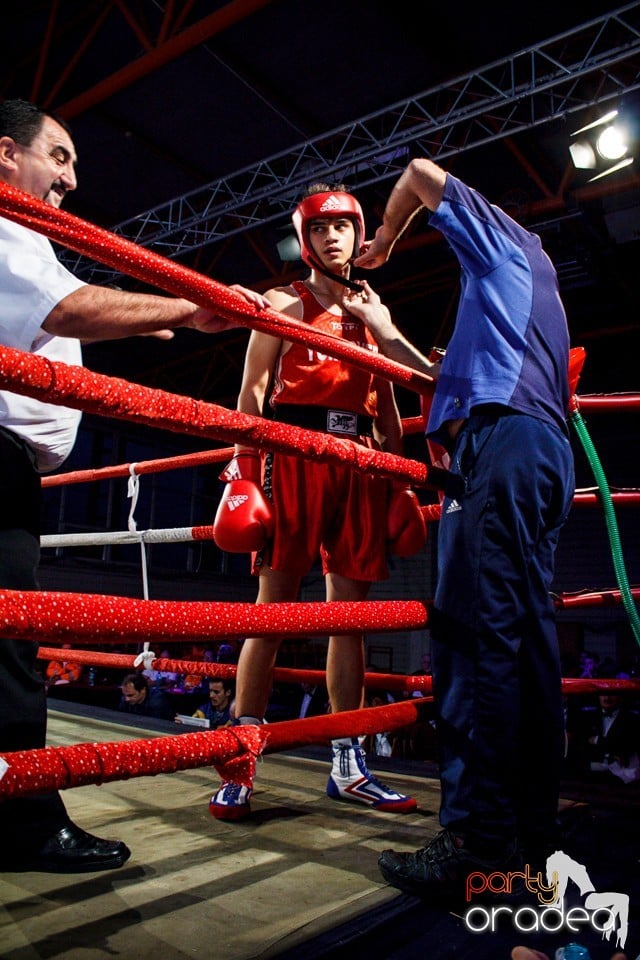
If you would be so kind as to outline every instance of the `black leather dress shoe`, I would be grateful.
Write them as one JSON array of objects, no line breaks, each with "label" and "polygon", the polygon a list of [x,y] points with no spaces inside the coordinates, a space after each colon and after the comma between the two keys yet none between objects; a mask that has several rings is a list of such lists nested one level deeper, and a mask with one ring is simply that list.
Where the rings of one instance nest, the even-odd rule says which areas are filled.
[{"label": "black leather dress shoe", "polygon": [[130,850],[122,841],[102,839],[88,833],[71,822],[48,839],[42,847],[32,855],[26,854],[23,863],[23,869],[46,872],[74,873],[107,870],[121,867],[130,858]]}]

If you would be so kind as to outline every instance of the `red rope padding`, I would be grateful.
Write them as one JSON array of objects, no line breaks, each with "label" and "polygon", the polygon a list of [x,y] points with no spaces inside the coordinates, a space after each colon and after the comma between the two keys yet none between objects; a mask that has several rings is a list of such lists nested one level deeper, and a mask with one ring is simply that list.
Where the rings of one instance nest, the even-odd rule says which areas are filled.
[{"label": "red rope padding", "polygon": [[[611,500],[617,506],[637,506],[640,502],[640,490],[626,490],[626,491],[611,492]],[[602,500],[599,494],[594,492],[576,491],[574,498],[574,504],[579,507],[602,507]],[[441,514],[441,503],[424,505],[421,508],[426,522],[439,521]]]},{"label": "red rope padding", "polygon": [[191,536],[194,541],[208,541],[213,539],[213,525],[201,525],[196,527],[191,527]]},{"label": "red rope padding", "polygon": [[238,442],[309,457],[324,462],[346,462],[355,470],[365,473],[376,473],[408,481],[414,485],[440,488],[446,476],[446,471],[393,454],[371,449],[348,439],[268,420],[188,397],[170,393],[90,371],[83,367],[69,365],[0,345],[0,382],[4,388],[46,402],[68,406],[88,412],[167,430],[234,443]]},{"label": "red rope padding", "polygon": [[[37,658],[44,660],[66,659],[85,664],[134,670],[135,655],[110,654],[76,649],[47,647],[41,646]],[[380,673],[365,673],[365,687],[370,688],[380,688],[391,691],[421,692],[426,698],[432,694],[432,678],[430,674],[407,675]],[[155,670],[210,676],[216,675],[229,679],[235,678],[237,669],[236,664],[223,664],[198,661],[176,660],[162,657],[152,659],[151,668]],[[640,680],[617,678],[564,678],[562,684],[564,693],[590,693],[607,690],[640,691]],[[275,667],[274,680],[283,683],[300,683],[323,684],[326,680],[325,670],[282,668]]]},{"label": "red rope padding", "polygon": [[0,779],[0,799],[30,793],[40,793],[54,790],[172,772],[213,764],[222,778],[250,786],[255,770],[255,758],[262,752],[267,735],[265,727],[255,726],[221,728],[215,731],[120,742],[86,743],[65,747],[18,751],[1,755],[10,767]]},{"label": "red rope padding", "polygon": [[[69,747],[48,748],[1,754],[9,767],[0,779],[0,800],[15,796],[125,779],[135,776],[151,776],[213,764],[222,778],[249,785],[254,774],[256,756],[312,744],[325,743],[332,739],[345,736],[358,736],[396,729],[416,722],[421,717],[421,706],[429,702],[429,698],[413,698],[398,703],[298,720],[284,721],[269,725],[222,728],[215,731],[103,744],[87,743]],[[580,679],[563,680],[563,692],[571,694],[609,690],[640,690],[640,681],[616,680],[590,680]]]},{"label": "red rope padding", "polygon": [[635,410],[640,408],[640,394],[624,393],[626,394],[600,395],[582,395],[577,398],[579,409],[584,412],[608,411],[612,409],[621,410]]},{"label": "red rope padding", "polygon": [[[424,674],[416,675],[408,675],[381,673],[365,673],[364,683],[366,688],[376,688],[391,692],[419,692],[426,697],[432,694],[432,680],[431,675]],[[325,684],[327,675],[321,670],[308,670],[276,667],[274,673],[274,680],[283,683],[296,683],[305,682],[313,684]]]},{"label": "red rope padding", "polygon": [[[129,477],[132,471],[137,475],[153,474],[189,466],[194,467],[216,463],[224,463],[232,458],[235,452],[235,447],[227,447],[218,449],[140,462],[122,464],[99,468],[70,471],[41,477],[42,488],[79,483]],[[421,424],[421,417],[402,421],[404,433],[413,432],[414,420]],[[410,430],[406,428],[410,423]]]},{"label": "red rope padding", "polygon": [[[235,451],[235,447],[226,447],[219,449],[146,461],[136,462],[134,473],[139,476],[156,473],[189,466],[194,467],[216,463],[224,463],[232,458]],[[41,484],[42,488],[120,478],[128,478],[132,472],[133,462],[99,468],[78,470],[41,477]]]},{"label": "red rope padding", "polygon": [[[622,595],[620,590],[610,590],[609,591],[568,593],[556,595],[554,593],[554,602],[557,609],[566,609],[572,607],[587,607],[600,606],[605,607],[616,606],[622,602]],[[630,592],[635,599],[640,599],[640,588],[632,588]]]},{"label": "red rope padding", "polygon": [[[223,728],[216,731],[102,744],[87,743],[69,747],[48,748],[0,754],[9,767],[0,779],[0,800],[15,796],[125,779],[135,776],[151,776],[213,764],[222,778],[249,785],[255,771],[255,758],[262,753],[272,753],[311,744],[325,743],[337,737],[373,734],[383,729],[392,730],[416,722],[420,717],[422,705],[430,701],[426,698],[413,698],[394,704],[267,725]],[[591,692],[609,689],[640,690],[640,681],[592,680],[563,680],[563,691],[567,693]]]},{"label": "red rope padding", "polygon": [[272,753],[309,744],[325,743],[333,738],[371,734],[400,727],[418,720],[420,699],[395,704],[261,726],[242,726],[142,740],[102,743],[86,743],[68,747],[54,747],[1,754],[9,768],[0,779],[0,800],[15,796],[126,779],[136,776],[150,776],[214,764],[221,777],[249,786],[255,770],[255,758],[262,753]]},{"label": "red rope padding", "polygon": [[562,682],[562,687],[563,693],[568,694],[603,693],[608,691],[617,692],[640,692],[640,680],[634,679],[610,678],[565,678]]},{"label": "red rope padding", "polygon": [[307,719],[282,721],[268,725],[268,739],[264,749],[265,754],[273,753],[302,746],[327,742],[340,737],[361,736],[378,733],[382,730],[393,730],[416,722],[420,717],[420,705],[426,701],[416,698],[391,704],[332,714],[321,715]]},{"label": "red rope padding", "polygon": [[[37,657],[42,660],[68,660],[82,664],[133,671],[138,668],[134,665],[138,655],[112,654],[86,650],[40,646]],[[204,676],[218,676],[228,679],[234,679],[237,671],[237,665],[200,661],[180,660],[160,657],[151,659],[150,669],[183,674],[194,674]],[[365,676],[365,686],[394,691],[423,692],[426,696],[432,692],[431,675],[417,675],[405,676],[396,674],[368,673]],[[317,670],[276,667],[274,671],[274,681],[285,683],[297,683],[306,682],[314,684],[322,684],[326,682],[325,670]],[[296,638],[302,641],[306,638]]]},{"label": "red rope padding", "polygon": [[[620,490],[611,492],[611,500],[617,506],[637,506],[640,502],[640,490]],[[589,507],[593,506],[602,507],[602,499],[599,493],[583,491],[576,491],[574,498],[574,504],[577,506],[584,506]]]},{"label": "red rope padding", "polygon": [[205,308],[234,323],[306,345],[310,344],[332,356],[347,360],[351,365],[373,372],[419,393],[434,386],[432,378],[340,338],[312,330],[303,322],[288,317],[273,310],[259,311],[241,295],[223,284],[157,254],[126,239],[56,208],[5,183],[0,183],[0,209],[7,218],[45,235],[75,251]]},{"label": "red rope padding", "polygon": [[[109,653],[66,647],[62,648],[56,647],[40,646],[38,650],[38,660],[63,660],[76,662],[82,664],[134,671],[135,667],[135,662],[137,655]],[[187,664],[187,661],[175,661],[164,658],[157,658],[152,661],[152,669],[189,673],[195,673],[195,670],[183,670],[166,664]],[[205,667],[213,666],[213,664],[197,661],[200,667]]]},{"label": "red rope padding", "polygon": [[[204,637],[276,636],[300,633],[311,635],[340,634],[422,629],[428,625],[431,601],[361,601],[299,602],[268,604],[183,601],[139,600],[124,597],[55,592],[0,590],[0,623],[3,636],[13,639],[114,643],[147,641],[200,640]],[[553,596],[556,608],[618,605],[621,601],[621,591],[610,591]],[[640,587],[631,590],[635,598],[640,597]]]},{"label": "red rope padding", "polygon": [[229,602],[139,600],[124,597],[56,592],[0,590],[0,602],[2,637],[43,641],[75,639],[118,643],[175,639],[192,640],[220,636],[236,637],[280,635],[301,632],[311,635],[422,629],[428,624],[428,605],[418,601],[361,601],[299,602],[264,604]]}]

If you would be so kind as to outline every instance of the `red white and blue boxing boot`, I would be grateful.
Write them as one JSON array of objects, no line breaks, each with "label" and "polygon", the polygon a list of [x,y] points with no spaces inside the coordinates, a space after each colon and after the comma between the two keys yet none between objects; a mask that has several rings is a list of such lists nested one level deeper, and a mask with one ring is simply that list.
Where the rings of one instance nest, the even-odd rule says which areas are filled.
[{"label": "red white and blue boxing boot", "polygon": [[225,780],[211,798],[209,804],[209,811],[214,818],[225,820],[240,820],[248,818],[251,812],[250,800],[253,790],[251,788]]},{"label": "red white and blue boxing boot", "polygon": [[416,809],[418,803],[414,798],[400,794],[381,782],[367,769],[365,752],[357,739],[342,739],[332,741],[333,763],[326,790],[328,796],[333,799],[358,802],[384,812],[406,813]]},{"label": "red white and blue boxing boot", "polygon": [[[235,821],[246,819],[251,815],[250,799],[253,792],[253,786],[246,786],[230,781],[223,781],[218,789],[212,796],[209,803],[209,812],[217,819]],[[253,725],[262,725],[265,721],[258,717],[244,715],[234,720],[232,726]]]}]

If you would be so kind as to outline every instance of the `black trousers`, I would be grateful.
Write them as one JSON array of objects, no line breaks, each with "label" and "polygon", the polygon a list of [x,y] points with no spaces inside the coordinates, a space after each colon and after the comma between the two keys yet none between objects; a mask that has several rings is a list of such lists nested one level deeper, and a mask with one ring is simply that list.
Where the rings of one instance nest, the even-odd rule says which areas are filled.
[{"label": "black trousers", "polygon": [[[37,571],[40,556],[39,533],[41,505],[41,487],[29,447],[9,431],[0,427],[0,588],[16,590],[39,590]],[[46,741],[47,713],[46,691],[43,680],[36,668],[38,647],[35,642],[0,638],[0,753],[45,747]],[[0,801],[0,849],[13,850],[39,846],[42,841],[70,822],[61,795],[57,791]]]},{"label": "black trousers", "polygon": [[471,416],[459,433],[451,461],[452,474],[462,479],[456,498],[444,497],[438,535],[438,576],[431,630],[434,690],[440,757],[442,825],[495,851],[518,837],[528,849],[539,851],[554,840],[564,742],[560,660],[551,590],[556,546],[574,496],[574,469],[569,437],[533,416],[489,412]]}]

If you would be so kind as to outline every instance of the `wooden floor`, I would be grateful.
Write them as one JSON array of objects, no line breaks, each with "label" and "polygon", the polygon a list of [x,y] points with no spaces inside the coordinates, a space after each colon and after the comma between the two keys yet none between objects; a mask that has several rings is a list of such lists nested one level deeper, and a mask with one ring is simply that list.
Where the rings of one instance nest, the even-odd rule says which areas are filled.
[{"label": "wooden floor", "polygon": [[[234,824],[217,821],[208,814],[207,801],[218,780],[214,771],[207,768],[66,790],[63,796],[73,819],[92,833],[124,839],[133,855],[121,870],[80,875],[17,872],[0,875],[0,957],[4,960],[185,960],[189,958],[221,960],[312,960],[319,957],[442,960],[507,960],[512,946],[524,942],[550,953],[568,939],[507,931],[481,935],[468,932],[461,916],[436,909],[385,885],[377,869],[377,856],[384,847],[413,850],[438,831],[439,784],[428,765],[379,759],[370,764],[387,783],[418,798],[419,810],[407,815],[387,815],[354,804],[331,801],[325,793],[329,756],[323,748],[271,756],[259,760],[251,821]],[[636,791],[596,797],[599,828],[590,815],[577,839],[599,858],[611,891],[632,888],[628,957],[635,958],[640,950],[638,859],[640,852]],[[67,704],[50,711],[49,740],[54,745],[165,735],[165,725],[155,730],[119,724],[108,710],[87,717],[86,709]],[[597,941],[591,945],[592,960],[609,960],[614,946]],[[577,809],[582,790],[563,799],[564,810]]]}]

